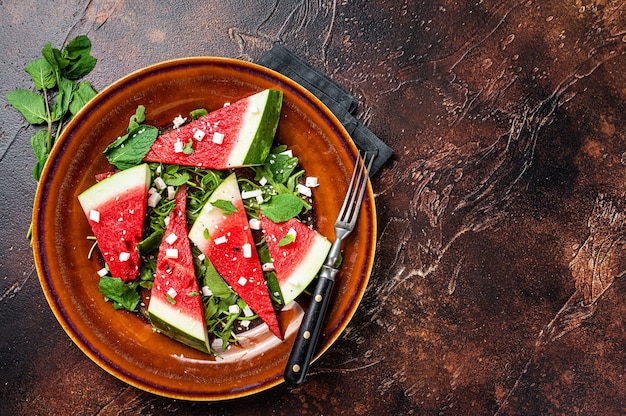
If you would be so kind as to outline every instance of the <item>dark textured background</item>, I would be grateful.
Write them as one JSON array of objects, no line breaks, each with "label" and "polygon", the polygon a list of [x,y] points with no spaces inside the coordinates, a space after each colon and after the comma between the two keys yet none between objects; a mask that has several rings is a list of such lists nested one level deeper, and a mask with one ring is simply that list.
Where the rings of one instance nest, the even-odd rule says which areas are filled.
[{"label": "dark textured background", "polygon": [[[105,0],[44,2],[0,0],[0,179],[0,229],[0,390],[2,414],[161,415],[173,414],[248,415],[336,414],[357,415],[626,415],[626,353],[624,257],[626,152],[626,5],[624,1],[411,1],[261,0],[253,1],[143,1]],[[170,58],[197,55],[215,55],[254,60],[278,41],[346,87],[359,101],[359,119],[393,148],[396,157],[373,179],[379,218],[380,239],[373,276],[359,311],[342,337],[314,366],[306,384],[292,392],[281,386],[249,398],[223,403],[190,403],[160,398],[128,386],[105,373],[76,348],[55,320],[40,289],[26,235],[36,184],[29,173],[35,161],[28,140],[33,131],[3,99],[8,90],[31,87],[24,67],[49,40],[56,48],[80,33],[90,36],[98,65],[87,78],[98,90],[131,71]]]}]

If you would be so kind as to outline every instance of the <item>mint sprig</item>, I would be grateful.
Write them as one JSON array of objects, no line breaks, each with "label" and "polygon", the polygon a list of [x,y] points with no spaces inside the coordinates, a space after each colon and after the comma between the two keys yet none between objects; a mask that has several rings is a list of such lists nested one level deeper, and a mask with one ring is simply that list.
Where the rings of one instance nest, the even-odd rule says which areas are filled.
[{"label": "mint sprig", "polygon": [[[65,122],[72,118],[88,101],[95,96],[96,92],[89,82],[78,82],[78,80],[92,71],[98,61],[90,54],[91,48],[91,42],[87,36],[81,35],[73,39],[62,50],[53,48],[51,43],[47,43],[41,51],[42,57],[29,62],[25,68],[33,82],[34,90],[17,89],[9,92],[5,97],[8,103],[20,113],[31,126],[42,126],[31,136],[30,141],[36,159],[36,163],[32,170],[33,178],[38,181],[51,151],[64,126]],[[28,232],[27,238],[31,237],[32,225]]]}]

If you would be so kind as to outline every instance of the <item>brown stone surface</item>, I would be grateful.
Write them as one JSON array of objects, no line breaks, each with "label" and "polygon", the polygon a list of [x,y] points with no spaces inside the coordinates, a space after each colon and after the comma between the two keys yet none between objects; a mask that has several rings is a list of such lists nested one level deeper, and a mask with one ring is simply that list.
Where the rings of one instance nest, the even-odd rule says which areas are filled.
[{"label": "brown stone surface", "polygon": [[30,174],[34,161],[28,140],[32,131],[5,101],[0,108],[0,213],[0,392],[3,414],[80,414],[159,415],[174,414],[519,415],[626,415],[626,312],[625,257],[626,203],[626,4],[622,1],[382,1],[143,1],[104,0],[43,2],[0,0],[0,49],[1,97],[14,88],[29,88],[30,81],[23,68],[49,40],[55,47],[81,33],[90,36],[99,63],[88,78],[98,90],[133,70],[165,59],[194,55],[213,55],[255,60],[275,42],[284,44],[347,88],[360,100],[359,118],[394,149],[395,157],[374,179],[380,235],[373,276],[359,312],[337,343],[314,364],[306,383],[292,392],[281,386],[255,396],[225,403],[190,403],[161,398],[130,387],[101,370],[74,346],[57,322],[42,295],[26,235],[35,184]]}]

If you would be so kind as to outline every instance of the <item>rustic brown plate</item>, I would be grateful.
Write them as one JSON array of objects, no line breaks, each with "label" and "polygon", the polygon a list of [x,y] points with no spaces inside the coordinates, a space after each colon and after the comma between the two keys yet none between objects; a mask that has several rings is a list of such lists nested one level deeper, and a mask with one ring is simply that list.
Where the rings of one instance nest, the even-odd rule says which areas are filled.
[{"label": "rustic brown plate", "polygon": [[[213,109],[266,88],[275,88],[284,91],[283,110],[276,139],[291,148],[308,174],[319,177],[321,186],[313,191],[317,226],[326,237],[334,238],[333,223],[338,212],[357,156],[357,149],[348,134],[329,110],[309,92],[291,80],[275,72],[251,63],[227,58],[195,57],[168,61],[139,70],[119,80],[98,94],[67,126],[57,143],[43,172],[35,198],[33,218],[33,247],[36,266],[45,296],[62,327],[85,354],[109,373],[131,385],[152,393],[173,398],[192,400],[220,400],[244,396],[265,390],[282,382],[284,368],[303,311],[298,305],[280,313],[279,320],[287,339],[281,342],[267,331],[254,331],[243,339],[241,347],[233,348],[220,359],[196,351],[153,331],[148,323],[133,313],[114,310],[98,291],[97,271],[102,267],[96,258],[88,259],[91,242],[85,238],[92,233],[77,200],[78,194],[94,183],[94,175],[107,170],[109,164],[101,152],[109,143],[125,132],[129,118],[140,104],[146,107],[148,124],[162,127],[170,124],[174,117],[197,108]],[[329,348],[344,329],[355,312],[365,290],[373,264],[376,236],[376,216],[371,185],[367,192],[357,228],[344,245],[344,261],[335,286],[335,294],[316,358]]]}]

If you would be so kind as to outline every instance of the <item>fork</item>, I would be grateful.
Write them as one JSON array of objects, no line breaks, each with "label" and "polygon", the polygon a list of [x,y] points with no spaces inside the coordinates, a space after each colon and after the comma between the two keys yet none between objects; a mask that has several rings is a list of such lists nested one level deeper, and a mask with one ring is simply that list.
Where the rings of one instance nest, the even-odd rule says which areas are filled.
[{"label": "fork", "polygon": [[365,151],[362,162],[360,151],[355,165],[345,198],[334,226],[335,240],[319,273],[317,283],[314,289],[309,307],[304,317],[290,354],[284,373],[284,380],[293,388],[303,383],[312,359],[331,298],[335,277],[338,272],[337,265],[342,242],[354,229],[367,185],[368,177],[368,171],[377,153]]}]

